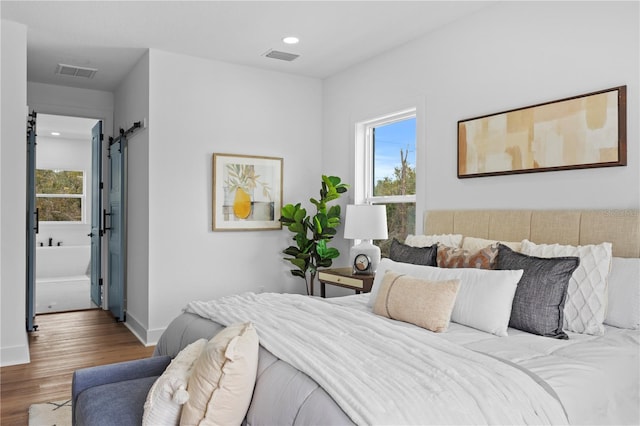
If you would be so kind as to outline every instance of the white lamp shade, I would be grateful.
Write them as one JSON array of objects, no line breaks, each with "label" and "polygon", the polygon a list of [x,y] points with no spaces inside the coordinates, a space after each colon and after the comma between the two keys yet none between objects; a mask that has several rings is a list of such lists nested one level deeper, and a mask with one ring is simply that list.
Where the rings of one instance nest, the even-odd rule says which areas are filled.
[{"label": "white lamp shade", "polygon": [[344,239],[377,240],[388,239],[386,210],[386,206],[382,205],[347,205],[346,209],[344,235]]}]

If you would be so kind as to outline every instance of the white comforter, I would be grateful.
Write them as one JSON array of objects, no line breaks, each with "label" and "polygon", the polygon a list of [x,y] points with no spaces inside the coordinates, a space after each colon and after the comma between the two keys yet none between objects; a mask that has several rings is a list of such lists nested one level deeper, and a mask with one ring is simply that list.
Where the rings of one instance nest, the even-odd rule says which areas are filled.
[{"label": "white comforter", "polygon": [[[554,339],[540,336],[509,328],[507,337],[500,337],[452,322],[447,332],[438,334],[440,338],[462,345],[470,349],[504,359],[527,369],[545,381],[559,397],[567,413],[570,424],[579,425],[640,425],[640,330],[632,330],[606,326],[604,336],[595,336],[568,332],[569,340]],[[329,303],[339,304],[361,312],[365,316],[373,315],[367,304],[368,294],[327,299]],[[410,324],[395,322],[398,327],[415,327]]]},{"label": "white comforter", "polygon": [[278,357],[307,374],[324,388],[356,424],[568,424],[561,404],[526,373],[495,359],[450,342],[424,330],[411,327],[398,327],[394,321],[371,315],[364,315],[357,309],[300,295],[249,293],[206,302],[191,302],[186,310],[225,325],[237,322],[252,321],[259,333],[261,345]]}]

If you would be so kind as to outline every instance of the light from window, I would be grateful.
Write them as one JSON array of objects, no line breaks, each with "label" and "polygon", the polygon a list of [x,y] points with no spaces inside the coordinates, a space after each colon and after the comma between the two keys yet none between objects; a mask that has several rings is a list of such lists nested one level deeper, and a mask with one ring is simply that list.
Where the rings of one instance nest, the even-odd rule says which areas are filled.
[{"label": "light from window", "polygon": [[364,123],[364,149],[358,151],[364,154],[364,158],[358,158],[365,163],[362,193],[364,202],[371,204],[382,204],[386,205],[389,236],[388,240],[373,242],[381,248],[382,256],[388,256],[389,248],[393,238],[404,241],[407,235],[415,233],[416,215],[415,211],[416,195],[416,121],[415,110],[402,112]]},{"label": "light from window", "polygon": [[84,184],[84,171],[70,171],[43,169],[36,169],[36,207],[38,208],[40,221],[63,222],[83,222]]},{"label": "light from window", "polygon": [[415,195],[415,167],[416,159],[415,155],[416,133],[415,117],[371,128],[371,137],[373,149],[373,196],[396,196]]}]

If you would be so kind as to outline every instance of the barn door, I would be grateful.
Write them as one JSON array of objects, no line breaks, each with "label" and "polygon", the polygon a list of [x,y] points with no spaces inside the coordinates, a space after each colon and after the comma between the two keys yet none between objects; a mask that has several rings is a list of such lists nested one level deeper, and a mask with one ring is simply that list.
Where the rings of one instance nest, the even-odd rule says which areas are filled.
[{"label": "barn door", "polygon": [[98,121],[92,129],[92,176],[91,181],[92,189],[91,212],[91,230],[89,235],[91,238],[90,296],[93,303],[99,307],[102,307],[102,296],[101,287],[102,283],[101,272],[101,259],[102,253],[101,246],[102,236],[101,223],[102,205],[101,201],[102,183],[102,121]]},{"label": "barn door", "polygon": [[125,135],[121,135],[111,142],[109,149],[110,178],[109,183],[109,200],[108,209],[103,210],[104,220],[104,228],[107,233],[108,247],[108,269],[109,273],[108,286],[108,308],[119,322],[125,320],[124,298],[126,249],[125,219],[126,209],[126,186],[125,149],[127,140]]},{"label": "barn door", "polygon": [[32,112],[29,116],[27,131],[27,205],[26,252],[26,328],[28,332],[34,331],[38,328],[35,324],[35,276],[36,236],[39,230],[38,217],[38,212],[35,201],[36,197],[35,185],[36,165],[36,112]]}]

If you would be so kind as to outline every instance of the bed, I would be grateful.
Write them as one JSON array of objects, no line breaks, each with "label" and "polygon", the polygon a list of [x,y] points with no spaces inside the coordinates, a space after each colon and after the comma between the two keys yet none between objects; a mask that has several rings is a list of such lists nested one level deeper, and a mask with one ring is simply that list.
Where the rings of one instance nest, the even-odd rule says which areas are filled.
[{"label": "bed", "polygon": [[[491,246],[499,259],[534,260],[545,263],[569,262],[579,256],[584,267],[594,260],[583,255],[557,256],[580,247],[608,247],[609,265],[604,296],[577,295],[576,288],[571,298],[583,303],[567,316],[569,323],[552,332],[553,338],[504,325],[502,293],[486,298],[498,289],[461,283],[467,278],[457,278],[458,292],[444,332],[435,333],[407,322],[386,318],[372,311],[380,291],[390,291],[379,268],[373,293],[326,299],[292,295],[240,295],[216,301],[194,302],[170,324],[157,345],[155,355],[177,356],[189,343],[214,336],[227,325],[243,321],[254,321],[260,340],[256,383],[244,422],[248,425],[277,424],[446,424],[475,423],[518,424],[640,424],[640,335],[638,317],[640,294],[640,220],[639,210],[556,211],[552,210],[481,210],[477,211],[429,211],[424,214],[424,235],[406,239],[407,245],[422,249],[439,238],[446,240],[460,236],[457,249],[464,250],[464,240],[478,247]],[[406,269],[403,276],[450,274],[450,269],[383,260],[380,268],[392,271]],[[517,285],[524,287],[523,271],[508,270],[506,263],[500,271],[481,272],[498,283],[497,274],[514,293],[507,302],[516,309]],[[471,268],[460,268],[454,273],[480,275]],[[562,303],[569,303],[569,290],[565,290]],[[591,312],[587,319],[580,318],[584,310]],[[592,292],[597,290],[598,283],[590,283]],[[525,317],[531,304],[522,307]]]}]

